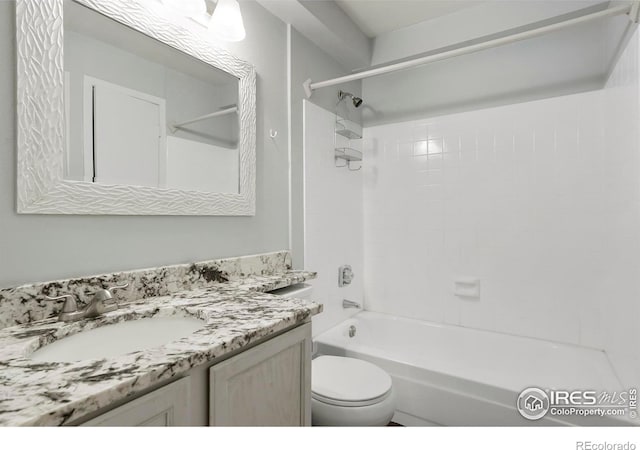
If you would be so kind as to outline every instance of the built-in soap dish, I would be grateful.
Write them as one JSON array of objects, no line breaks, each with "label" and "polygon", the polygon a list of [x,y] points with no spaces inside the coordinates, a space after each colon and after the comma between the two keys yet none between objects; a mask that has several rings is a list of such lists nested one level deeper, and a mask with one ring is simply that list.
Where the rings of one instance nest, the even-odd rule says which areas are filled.
[{"label": "built-in soap dish", "polygon": [[454,295],[461,298],[474,299],[480,299],[480,279],[475,277],[459,277],[454,280]]}]

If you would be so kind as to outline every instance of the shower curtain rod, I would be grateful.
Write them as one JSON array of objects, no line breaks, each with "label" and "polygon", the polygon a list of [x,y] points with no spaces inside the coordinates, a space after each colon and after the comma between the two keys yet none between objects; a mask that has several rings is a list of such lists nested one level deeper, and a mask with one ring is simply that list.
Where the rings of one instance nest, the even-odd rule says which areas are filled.
[{"label": "shower curtain rod", "polygon": [[627,4],[610,8],[597,12],[534,29],[475,44],[460,48],[389,65],[320,82],[314,82],[310,79],[306,80],[303,84],[307,98],[310,98],[314,90],[353,81],[385,74],[418,66],[433,62],[468,54],[535,37],[567,28],[573,26],[604,18],[627,14],[634,23],[638,23],[638,17],[640,9],[638,0]]}]

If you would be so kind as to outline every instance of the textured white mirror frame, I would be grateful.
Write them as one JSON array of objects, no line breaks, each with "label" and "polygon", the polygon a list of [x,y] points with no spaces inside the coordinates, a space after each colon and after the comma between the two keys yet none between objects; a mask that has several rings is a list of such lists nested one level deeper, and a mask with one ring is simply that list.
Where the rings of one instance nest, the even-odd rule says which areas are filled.
[{"label": "textured white mirror frame", "polygon": [[255,215],[256,86],[256,73],[252,65],[207,42],[204,28],[202,35],[161,18],[137,2],[129,0],[80,0],[76,1],[147,35],[230,74],[239,79],[238,111],[240,128],[239,150],[240,156],[239,193],[213,193],[131,186],[113,186],[63,179],[65,122],[64,112],[63,15],[63,0],[16,0],[17,75],[17,213],[31,214],[178,215],[208,215],[245,216]]}]

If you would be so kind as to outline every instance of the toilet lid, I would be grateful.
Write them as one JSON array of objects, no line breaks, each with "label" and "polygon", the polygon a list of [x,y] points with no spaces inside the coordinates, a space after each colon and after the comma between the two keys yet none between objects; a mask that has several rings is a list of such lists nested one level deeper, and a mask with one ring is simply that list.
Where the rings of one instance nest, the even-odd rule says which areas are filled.
[{"label": "toilet lid", "polygon": [[312,393],[315,398],[322,400],[334,400],[341,403],[346,402],[362,403],[385,397],[391,389],[392,383],[391,377],[383,370],[371,363],[353,358],[322,355],[312,361]]}]

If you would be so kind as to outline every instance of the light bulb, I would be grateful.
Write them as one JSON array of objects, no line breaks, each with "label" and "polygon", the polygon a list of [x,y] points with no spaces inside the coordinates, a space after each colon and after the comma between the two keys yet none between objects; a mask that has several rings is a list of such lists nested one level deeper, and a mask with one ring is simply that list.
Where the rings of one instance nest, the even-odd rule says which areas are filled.
[{"label": "light bulb", "polygon": [[168,12],[175,15],[189,17],[201,16],[207,12],[206,4],[204,0],[161,0]]},{"label": "light bulb", "polygon": [[209,25],[209,32],[215,37],[222,40],[234,42],[243,40],[246,35],[240,8],[239,4],[237,0],[218,0],[217,4],[211,18]]}]

